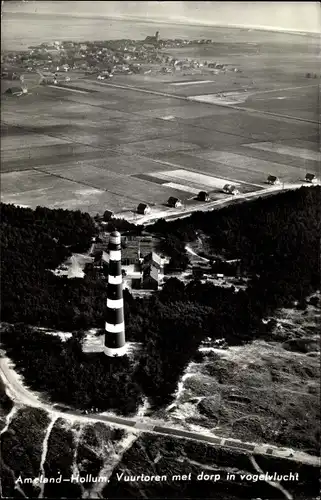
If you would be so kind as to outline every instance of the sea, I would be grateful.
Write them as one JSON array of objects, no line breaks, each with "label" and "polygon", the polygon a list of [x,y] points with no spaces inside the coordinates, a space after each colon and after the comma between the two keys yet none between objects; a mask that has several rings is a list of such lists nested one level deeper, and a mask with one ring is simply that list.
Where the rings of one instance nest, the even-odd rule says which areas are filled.
[{"label": "sea", "polygon": [[141,40],[159,30],[161,39],[211,39],[218,42],[245,43],[256,43],[259,38],[260,43],[298,43],[300,38],[297,34],[274,31],[260,31],[256,29],[197,25],[185,23],[148,22],[135,19],[120,19],[96,17],[84,17],[68,15],[61,15],[26,13],[11,13],[3,12],[1,22],[1,51],[20,51],[27,50],[29,46],[58,41],[95,41],[125,39]]}]

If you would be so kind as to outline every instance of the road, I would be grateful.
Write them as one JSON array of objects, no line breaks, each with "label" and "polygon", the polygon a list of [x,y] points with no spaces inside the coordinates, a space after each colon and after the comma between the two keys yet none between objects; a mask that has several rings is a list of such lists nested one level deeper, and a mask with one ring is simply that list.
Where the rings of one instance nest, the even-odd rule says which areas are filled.
[{"label": "road", "polygon": [[[297,189],[303,186],[311,186],[305,182],[301,182],[299,183],[283,183],[279,185],[266,187],[267,188],[256,191],[241,194],[233,196],[229,196],[223,199],[202,203],[201,203],[189,208],[184,207],[178,210],[170,211],[153,211],[147,215],[140,218],[136,216],[134,220],[136,224],[151,225],[161,218],[162,218],[168,221],[187,217],[197,211],[209,211],[231,203],[237,203],[249,200],[274,194],[283,190]],[[315,186],[320,184],[312,184]]]},{"label": "road", "polygon": [[205,262],[209,262],[209,259],[206,258],[199,255],[188,245],[185,246],[186,251],[198,259],[201,260]]},{"label": "road", "polygon": [[63,412],[58,410],[51,404],[43,400],[40,394],[36,394],[25,387],[22,383],[20,377],[13,368],[10,360],[6,357],[2,355],[0,359],[0,375],[6,388],[8,396],[12,399],[17,406],[29,406],[43,409],[58,418],[59,417],[78,422],[88,422],[98,421],[124,428],[128,431],[134,432],[144,432],[173,437],[180,439],[186,439],[217,446],[237,452],[244,452],[252,454],[258,454],[282,458],[319,467],[320,463],[320,458],[300,451],[287,448],[282,448],[272,445],[267,444],[246,442],[228,437],[216,436],[210,433],[204,433],[189,431],[171,426],[166,422],[159,422],[146,417],[127,418],[110,415],[105,413],[101,414],[89,414],[85,415],[80,412],[69,409]]}]

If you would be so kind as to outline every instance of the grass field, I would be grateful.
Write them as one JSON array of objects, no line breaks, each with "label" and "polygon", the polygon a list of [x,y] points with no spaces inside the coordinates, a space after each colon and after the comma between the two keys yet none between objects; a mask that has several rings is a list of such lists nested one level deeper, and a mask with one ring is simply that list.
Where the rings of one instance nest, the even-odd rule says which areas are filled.
[{"label": "grass field", "polygon": [[[195,57],[238,67],[242,72],[210,73],[193,75],[180,72],[170,75],[115,75],[112,82],[98,82],[91,78],[79,77],[65,88],[31,86],[31,94],[20,97],[3,97],[1,113],[1,145],[2,201],[32,206],[45,205],[52,207],[77,208],[95,213],[110,209],[116,212],[132,212],[140,201],[161,207],[171,195],[187,201],[201,188],[221,197],[220,188],[227,182],[238,183],[242,192],[254,191],[266,186],[266,179],[269,174],[277,175],[285,182],[300,182],[308,171],[320,175],[319,134],[317,119],[318,107],[318,80],[306,79],[305,74],[318,64],[318,52],[310,39],[299,38],[286,44],[284,37],[273,35],[273,42],[266,43],[267,33],[249,33],[236,43],[231,40],[211,46],[167,50],[178,58]],[[198,95],[210,95],[215,97],[217,93],[240,95],[244,102],[235,106],[217,105],[189,100]]]},{"label": "grass field", "polygon": [[[210,176],[193,172],[186,170],[174,170],[170,171],[162,172],[158,172],[149,175],[166,180],[166,182],[180,182],[183,186],[185,182],[187,186],[196,186],[200,189],[207,189],[211,191],[217,189],[222,189],[226,183],[225,180]],[[237,182],[236,185],[240,185]]]}]

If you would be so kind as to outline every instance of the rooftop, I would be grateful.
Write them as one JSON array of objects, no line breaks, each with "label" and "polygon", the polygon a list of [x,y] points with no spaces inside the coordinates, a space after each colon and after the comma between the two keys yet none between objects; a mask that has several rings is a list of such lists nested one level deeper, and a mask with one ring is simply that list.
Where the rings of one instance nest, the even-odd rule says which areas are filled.
[{"label": "rooftop", "polygon": [[155,266],[151,265],[147,267],[146,267],[143,274],[143,279],[150,277],[158,281],[159,277],[159,272],[157,268]]},{"label": "rooftop", "polygon": [[131,240],[126,241],[126,246],[122,250],[122,259],[128,258],[132,259],[138,257],[138,253],[139,251],[142,258],[148,254],[152,252],[155,247],[158,240],[154,239],[146,240],[142,238],[138,237]]},{"label": "rooftop", "polygon": [[314,179],[315,179],[316,175],[315,177],[315,174],[311,173],[307,173],[306,175],[306,179],[311,179],[309,180]]}]

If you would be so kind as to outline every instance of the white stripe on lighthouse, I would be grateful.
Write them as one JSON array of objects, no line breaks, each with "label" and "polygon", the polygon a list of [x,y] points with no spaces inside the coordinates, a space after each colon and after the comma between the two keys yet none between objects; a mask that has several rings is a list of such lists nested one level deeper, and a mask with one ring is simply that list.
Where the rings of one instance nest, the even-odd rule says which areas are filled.
[{"label": "white stripe on lighthouse", "polygon": [[109,348],[105,346],[104,347],[104,353],[108,356],[112,357],[113,356],[123,356],[127,351],[127,346],[125,343],[125,345],[119,348]]},{"label": "white stripe on lighthouse", "polygon": [[124,331],[124,322],[117,324],[111,324],[106,322],[105,325],[105,329],[107,333],[120,333]]},{"label": "white stripe on lighthouse", "polygon": [[118,309],[123,308],[123,299],[111,299],[107,298],[107,308],[114,309]]},{"label": "white stripe on lighthouse", "polygon": [[121,275],[115,276],[108,275],[108,283],[112,284],[116,284],[118,285],[122,284],[122,277]]},{"label": "white stripe on lighthouse", "polygon": [[119,236],[110,236],[110,243],[115,244],[121,244],[121,237]]},{"label": "white stripe on lighthouse", "polygon": [[109,253],[110,260],[115,261],[121,261],[121,251],[119,250],[110,250]]}]

